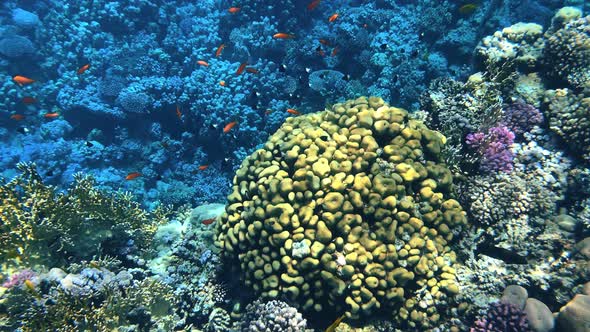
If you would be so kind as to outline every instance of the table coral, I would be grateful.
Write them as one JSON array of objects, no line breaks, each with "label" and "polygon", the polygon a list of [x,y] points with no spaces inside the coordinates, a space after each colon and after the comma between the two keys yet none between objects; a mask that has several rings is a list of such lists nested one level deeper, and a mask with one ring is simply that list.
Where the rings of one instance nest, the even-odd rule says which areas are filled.
[{"label": "table coral", "polygon": [[[410,120],[405,110],[387,105],[381,98],[361,98],[337,104],[323,112],[288,119],[263,147],[245,159],[234,179],[233,191],[218,226],[218,244],[222,249],[222,257],[240,268],[239,272],[244,282],[263,298],[270,299],[285,296],[307,312],[320,311],[329,308],[356,318],[388,309],[400,324],[415,327],[435,326],[441,317],[439,312],[459,290],[454,273],[455,255],[448,245],[467,220],[458,202],[451,198],[452,177],[450,171],[437,160],[446,138],[415,120]],[[307,256],[301,258],[293,256],[293,244],[303,241],[311,248]]]}]

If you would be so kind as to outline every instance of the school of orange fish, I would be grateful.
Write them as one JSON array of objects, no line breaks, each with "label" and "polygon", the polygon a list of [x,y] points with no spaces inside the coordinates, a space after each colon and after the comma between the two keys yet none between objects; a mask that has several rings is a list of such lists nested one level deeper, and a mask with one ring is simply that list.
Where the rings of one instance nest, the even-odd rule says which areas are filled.
[{"label": "school of orange fish", "polygon": [[[15,83],[21,87],[34,83],[36,80],[20,75],[16,75],[12,79]],[[241,75],[245,71],[252,74],[259,74],[256,68],[247,66],[247,62],[242,62],[236,71],[235,75]],[[278,32],[273,35],[273,39],[281,39],[286,40],[295,38],[294,34],[283,32]],[[473,4],[468,4],[459,8],[460,14],[470,14],[478,7]],[[223,126],[223,133],[227,135],[238,123],[238,121],[231,121]],[[20,100],[26,105],[30,105],[38,102],[33,96],[25,96]],[[308,11],[313,11],[320,4],[321,0],[313,0],[307,6]],[[90,69],[91,64],[85,64],[75,72],[80,76]],[[61,115],[57,112],[49,112],[42,116],[47,119],[56,119]],[[16,113],[9,116],[11,120],[20,121],[25,120],[25,115]],[[125,178],[125,180],[133,180],[143,175],[139,172],[131,172]],[[215,52],[215,57],[220,57],[226,45],[222,43],[217,48]],[[241,11],[241,7],[230,7],[227,11],[231,14],[237,14]],[[302,114],[296,109],[288,108],[286,113],[297,116]],[[334,13],[328,18],[328,22],[332,23],[339,18],[339,13]],[[176,110],[176,115],[180,120],[184,117],[178,104]],[[197,64],[204,67],[209,67],[209,63],[202,59],[197,61]],[[331,46],[330,41],[323,39],[319,39],[320,44],[326,46]],[[321,57],[326,54],[320,45],[316,50]],[[338,47],[336,46],[332,49],[331,56],[336,56],[338,52]],[[201,171],[207,170],[209,165],[202,165],[197,168]],[[227,82],[220,80],[219,84],[224,88]],[[265,115],[271,114],[272,110],[266,110]],[[367,29],[367,23],[362,26]]]}]

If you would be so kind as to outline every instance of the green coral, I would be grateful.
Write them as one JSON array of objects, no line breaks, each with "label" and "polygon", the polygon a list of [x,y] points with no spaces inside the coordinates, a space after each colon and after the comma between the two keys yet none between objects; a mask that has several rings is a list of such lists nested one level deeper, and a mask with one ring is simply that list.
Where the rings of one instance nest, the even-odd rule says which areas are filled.
[{"label": "green coral", "polygon": [[132,239],[139,249],[147,248],[159,224],[164,223],[168,211],[162,207],[151,213],[142,210],[129,193],[108,194],[94,187],[93,177],[78,174],[74,176],[75,181],[71,188],[64,193],[57,192],[55,188],[44,184],[33,164],[19,164],[20,175],[0,187],[0,258],[5,262],[28,266],[43,264],[54,266],[62,266],[68,262],[81,260],[111,253],[103,245],[108,243],[112,246],[121,245]]},{"label": "green coral", "polygon": [[287,298],[307,312],[320,312],[326,309],[347,313],[352,319],[388,311],[401,326],[420,327],[435,326],[440,317],[440,308],[449,308],[451,299],[459,290],[454,273],[455,255],[448,244],[466,221],[465,214],[458,202],[451,198],[452,180],[451,172],[438,159],[445,142],[444,136],[427,128],[422,122],[409,119],[405,110],[387,105],[381,98],[360,98],[337,104],[323,112],[288,119],[263,147],[244,160],[233,181],[233,191],[228,197],[228,203],[219,223],[217,243],[222,249],[222,256],[231,266],[238,267],[243,282],[263,298]]}]

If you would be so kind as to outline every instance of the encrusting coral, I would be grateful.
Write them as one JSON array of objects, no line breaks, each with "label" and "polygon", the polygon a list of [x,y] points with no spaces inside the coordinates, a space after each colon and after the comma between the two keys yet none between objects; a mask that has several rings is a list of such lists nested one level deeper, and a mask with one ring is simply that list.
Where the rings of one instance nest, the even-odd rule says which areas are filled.
[{"label": "encrusting coral", "polygon": [[379,312],[390,312],[398,324],[425,328],[436,326],[440,317],[439,309],[450,306],[450,298],[459,292],[454,269],[455,255],[448,244],[466,221],[465,213],[457,201],[451,198],[452,174],[438,158],[446,139],[439,133],[428,129],[422,122],[409,119],[405,110],[387,105],[380,97],[361,98],[337,104],[323,112],[288,119],[263,147],[244,160],[233,181],[233,191],[228,197],[228,203],[218,225],[218,244],[222,249],[222,257],[237,267],[243,281],[264,299],[285,297],[307,312],[333,310],[337,315],[346,312],[350,318],[360,318]]},{"label": "encrusting coral", "polygon": [[41,263],[47,263],[51,266],[59,266],[72,259],[91,259],[95,256],[105,255],[124,256],[132,252],[133,248],[147,248],[158,226],[165,221],[167,213],[165,208],[160,208],[151,213],[142,210],[129,194],[125,193],[110,195],[94,187],[94,181],[91,177],[77,174],[73,185],[66,193],[58,193],[54,187],[45,185],[33,164],[19,164],[20,175],[0,187],[0,257],[4,262],[13,261],[18,265],[31,266]]}]

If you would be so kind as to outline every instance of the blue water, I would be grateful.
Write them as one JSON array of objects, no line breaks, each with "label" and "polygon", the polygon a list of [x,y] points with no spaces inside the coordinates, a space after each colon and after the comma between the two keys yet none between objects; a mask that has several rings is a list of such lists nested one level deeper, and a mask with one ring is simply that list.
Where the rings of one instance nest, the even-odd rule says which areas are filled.
[{"label": "blue water", "polygon": [[[367,329],[375,331],[590,331],[590,161],[590,21],[587,1],[526,0],[420,1],[305,1],[5,0],[0,5],[0,253],[0,331],[189,331],[282,331]],[[364,140],[357,166],[318,171],[307,146],[288,152],[287,143],[265,145],[276,131],[281,135],[325,110],[335,112],[342,103],[364,96],[381,97],[387,104],[407,110],[399,132],[380,133],[376,106],[369,124],[352,113],[333,121],[341,130],[330,132],[327,122],[311,124],[324,133],[308,143],[324,152],[322,141],[355,150],[349,129],[367,126],[377,145],[374,156]],[[276,175],[285,197],[261,198],[274,189],[260,171],[273,163],[298,182],[306,182],[304,191],[287,186],[285,178]],[[323,197],[334,191],[348,202],[330,212]],[[462,221],[445,219],[450,200],[457,203]],[[383,230],[402,209],[414,218],[395,221],[399,231]],[[315,221],[306,220],[304,204],[295,203],[308,194]],[[317,220],[325,221],[331,236],[316,240]],[[367,192],[347,179],[369,173]],[[433,252],[410,241],[415,237],[438,244]],[[359,225],[337,223],[343,214],[358,216]],[[380,246],[397,257],[388,265],[381,261]],[[440,146],[432,150],[430,129],[441,133]],[[416,179],[404,171],[404,164],[418,163]],[[408,132],[418,120],[426,126],[416,137]],[[293,212],[271,212],[279,203],[288,203]],[[285,229],[287,240],[266,240]],[[297,179],[296,170],[305,166],[309,174]],[[383,191],[377,187],[378,177],[386,178]],[[427,222],[422,228],[411,224],[413,219]],[[361,192],[357,205],[350,191]],[[432,210],[441,215],[429,223]],[[374,105],[359,98],[356,104]],[[306,243],[295,234],[305,233]]]}]

